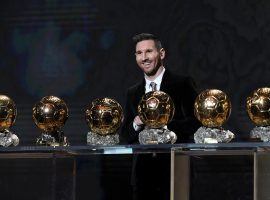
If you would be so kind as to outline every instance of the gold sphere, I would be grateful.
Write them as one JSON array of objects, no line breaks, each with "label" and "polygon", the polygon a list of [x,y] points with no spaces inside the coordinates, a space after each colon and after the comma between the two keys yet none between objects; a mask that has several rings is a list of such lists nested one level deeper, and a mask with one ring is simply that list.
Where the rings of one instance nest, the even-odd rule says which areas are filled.
[{"label": "gold sphere", "polygon": [[89,106],[88,104],[85,114],[86,121],[92,132],[104,136],[110,134],[115,134],[116,132],[119,128],[123,119],[123,111],[121,106],[118,102],[113,99],[109,98],[100,98],[93,100]]},{"label": "gold sphere", "polygon": [[252,93],[247,99],[246,104],[247,107],[246,108],[249,116],[253,123],[257,126],[269,126],[270,124],[270,88],[265,87],[263,88],[259,88]]},{"label": "gold sphere", "polygon": [[33,108],[33,119],[38,128],[39,128],[46,133],[50,134],[60,130],[64,125],[66,121],[68,118],[68,109],[66,103],[61,99],[55,96],[46,96],[41,99],[41,101],[37,102]]},{"label": "gold sphere", "polygon": [[199,94],[196,99],[195,101],[194,108],[194,113],[197,118],[203,125],[203,126],[212,128],[217,127],[221,127],[229,117],[231,112],[231,103],[227,95],[222,91],[215,89],[207,89]]},{"label": "gold sphere", "polygon": [[9,98],[10,97],[4,95],[0,95],[0,131],[2,131],[11,127],[14,123],[17,115],[17,111],[16,106],[13,100]]},{"label": "gold sphere", "polygon": [[140,118],[145,125],[150,128],[160,128],[168,124],[172,119],[174,115],[175,109],[175,107],[173,101],[169,95],[164,92],[160,91],[153,91],[145,94],[142,98],[138,106],[138,113]]}]

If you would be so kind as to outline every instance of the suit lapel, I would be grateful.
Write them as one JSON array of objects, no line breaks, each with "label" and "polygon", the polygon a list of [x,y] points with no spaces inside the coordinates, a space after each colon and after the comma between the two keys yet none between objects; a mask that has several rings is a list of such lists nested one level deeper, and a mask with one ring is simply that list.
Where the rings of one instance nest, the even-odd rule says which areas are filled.
[{"label": "suit lapel", "polygon": [[163,76],[161,84],[160,90],[166,92],[167,94],[169,87],[170,89],[171,81],[171,73],[167,68]]},{"label": "suit lapel", "polygon": [[[167,68],[163,76],[161,84],[160,90],[165,92],[168,93],[168,91],[170,88],[172,84],[172,77],[171,73]],[[136,101],[134,102],[139,103],[142,97],[145,93],[145,80],[143,77],[143,79],[138,86],[136,90],[136,94],[135,97]]]},{"label": "suit lapel", "polygon": [[145,81],[144,78],[138,86],[135,93],[134,100],[135,98],[134,105],[137,111],[137,107],[142,97],[145,93]]}]

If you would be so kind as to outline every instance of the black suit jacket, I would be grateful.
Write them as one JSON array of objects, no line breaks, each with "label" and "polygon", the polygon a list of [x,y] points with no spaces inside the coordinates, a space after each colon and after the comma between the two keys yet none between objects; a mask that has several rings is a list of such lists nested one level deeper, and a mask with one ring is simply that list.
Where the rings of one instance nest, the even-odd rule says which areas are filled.
[{"label": "black suit jacket", "polygon": [[[154,156],[149,154],[143,155],[134,155],[133,160],[133,165],[131,179],[131,184],[133,185],[134,193],[134,199],[142,200],[147,199],[165,200],[169,199],[170,185],[170,154],[165,154],[154,154]],[[199,123],[195,117],[193,105],[197,94],[194,84],[191,78],[177,75],[166,69],[165,73],[164,73],[160,89],[170,95],[175,105],[175,114],[172,121],[168,125],[168,129],[175,132],[178,138],[176,142],[188,142],[192,140],[193,134],[199,127]],[[138,143],[138,137],[139,131],[136,132],[133,127],[133,119],[138,115],[137,108],[142,96],[145,94],[145,78],[141,82],[128,89],[125,110],[125,117],[121,133],[120,134],[120,143],[125,144],[129,144]]]},{"label": "black suit jacket", "polygon": [[[177,75],[166,69],[165,73],[164,73],[161,85],[160,90],[170,95],[175,105],[175,113],[172,121],[168,125],[168,129],[176,133],[178,138],[176,143],[184,142],[188,142],[192,141],[193,133],[198,129],[200,125],[194,115],[194,104],[197,94],[193,80],[189,77]],[[125,117],[121,133],[120,134],[120,143],[129,144],[138,143],[138,136],[139,130],[137,133],[133,127],[133,122],[134,118],[138,115],[137,108],[142,96],[145,94],[145,78],[142,81],[132,87],[128,89],[125,110]]]}]

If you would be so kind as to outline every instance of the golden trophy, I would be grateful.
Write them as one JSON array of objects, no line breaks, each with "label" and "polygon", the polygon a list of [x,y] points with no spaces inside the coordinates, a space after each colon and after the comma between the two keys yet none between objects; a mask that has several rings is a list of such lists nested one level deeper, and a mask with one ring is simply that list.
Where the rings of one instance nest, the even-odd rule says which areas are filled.
[{"label": "golden trophy", "polygon": [[117,132],[123,120],[123,111],[121,106],[118,102],[113,99],[109,98],[99,98],[91,102],[87,107],[85,114],[86,121],[90,129],[87,135],[87,145],[114,145],[119,143],[119,135]]},{"label": "golden trophy", "polygon": [[55,96],[45,96],[38,102],[34,105],[33,110],[33,119],[38,128],[42,130],[42,134],[41,136],[37,138],[36,143],[38,145],[51,146],[67,146],[69,145],[67,139],[64,135],[62,128],[68,118],[68,109],[66,103],[61,99]]},{"label": "golden trophy", "polygon": [[251,120],[255,125],[255,127],[251,130],[250,134],[251,138],[258,138],[263,141],[265,142],[269,142],[270,140],[270,88],[265,87],[263,88],[259,88],[252,93],[247,99],[246,103],[246,107],[249,117]]},{"label": "golden trophy", "polygon": [[229,118],[231,111],[231,103],[227,95],[222,91],[215,89],[207,89],[199,94],[195,100],[194,109],[194,113],[197,118],[202,124],[203,126],[196,131],[194,135],[194,139],[195,143],[215,143],[230,142],[234,138],[234,134],[228,130],[223,130],[222,126],[227,120]]},{"label": "golden trophy", "polygon": [[172,131],[168,130],[167,125],[172,119],[174,115],[175,109],[174,104],[170,96],[164,92],[160,91],[152,91],[145,94],[142,98],[138,106],[138,113],[140,118],[145,125],[145,128],[139,134],[139,140],[140,144],[150,144],[171,143],[175,143],[177,139],[177,135]]},{"label": "golden trophy", "polygon": [[14,124],[17,115],[17,111],[16,106],[12,99],[11,100],[8,96],[2,95],[0,95],[0,145],[6,147],[13,145],[13,146],[17,146],[19,143],[19,138],[13,133],[8,129]]}]

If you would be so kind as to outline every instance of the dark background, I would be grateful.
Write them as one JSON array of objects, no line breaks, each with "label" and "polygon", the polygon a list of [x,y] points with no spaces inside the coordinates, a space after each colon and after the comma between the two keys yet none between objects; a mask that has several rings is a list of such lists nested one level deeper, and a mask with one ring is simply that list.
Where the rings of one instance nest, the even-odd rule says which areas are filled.
[{"label": "dark background", "polygon": [[[232,102],[232,114],[225,127],[234,132],[240,140],[244,140],[253,126],[248,118],[245,108],[246,97],[256,88],[269,85],[270,70],[269,65],[270,43],[270,16],[269,12],[270,4],[269,0],[238,0],[234,1],[216,0],[136,0],[132,1],[118,0],[114,1],[94,0],[46,0],[10,0],[1,2],[0,15],[0,93],[10,96],[17,103],[18,113],[16,123],[11,129],[20,137],[22,145],[32,145],[40,133],[32,119],[32,106],[45,95],[54,95],[60,97],[67,103],[70,116],[64,128],[65,133],[72,145],[86,144],[86,136],[88,129],[84,119],[85,108],[93,99],[101,97],[112,97],[124,106],[126,89],[140,79],[142,75],[135,62],[134,49],[131,39],[134,34],[145,32],[156,34],[163,42],[167,55],[166,67],[174,70],[181,74],[186,74],[191,76],[196,80],[199,91],[209,88],[221,89],[228,94]],[[179,95],[184,95],[179,90]]]},{"label": "dark background", "polygon": [[[70,116],[64,128],[71,145],[85,145],[88,128],[83,117],[86,107],[94,98],[109,97],[116,99],[124,107],[126,89],[142,77],[142,73],[136,65],[133,45],[131,39],[133,35],[143,32],[153,33],[161,39],[166,50],[166,67],[185,75],[191,75],[197,83],[199,92],[210,87],[220,89],[228,94],[232,102],[232,114],[225,127],[234,132],[239,140],[245,141],[253,125],[248,118],[245,108],[246,97],[256,88],[269,85],[270,70],[269,66],[270,50],[270,0],[236,0],[232,1],[220,0],[116,0],[112,1],[98,0],[1,0],[0,13],[0,93],[10,96],[16,103],[18,110],[17,122],[11,129],[20,137],[21,145],[33,145],[41,132],[35,125],[32,119],[32,106],[44,96],[53,95],[60,97],[67,103]],[[66,197],[61,193],[68,194],[74,180],[71,160],[60,159],[58,168],[54,169],[51,160],[34,159],[10,160],[1,160],[1,185],[4,199],[49,199],[54,196],[73,200],[72,196]],[[133,188],[129,185],[132,165],[132,155],[121,155],[94,156],[77,157],[76,199],[113,199],[131,199]],[[253,167],[252,158],[242,159],[233,157],[232,161],[226,159],[220,162],[215,162],[210,159],[194,158],[191,188],[193,192],[192,199],[234,199],[233,194],[240,199],[252,199],[252,177]],[[208,186],[219,185],[223,185],[209,192]],[[51,180],[59,181],[58,185]],[[179,95],[184,95],[179,90]]]}]

